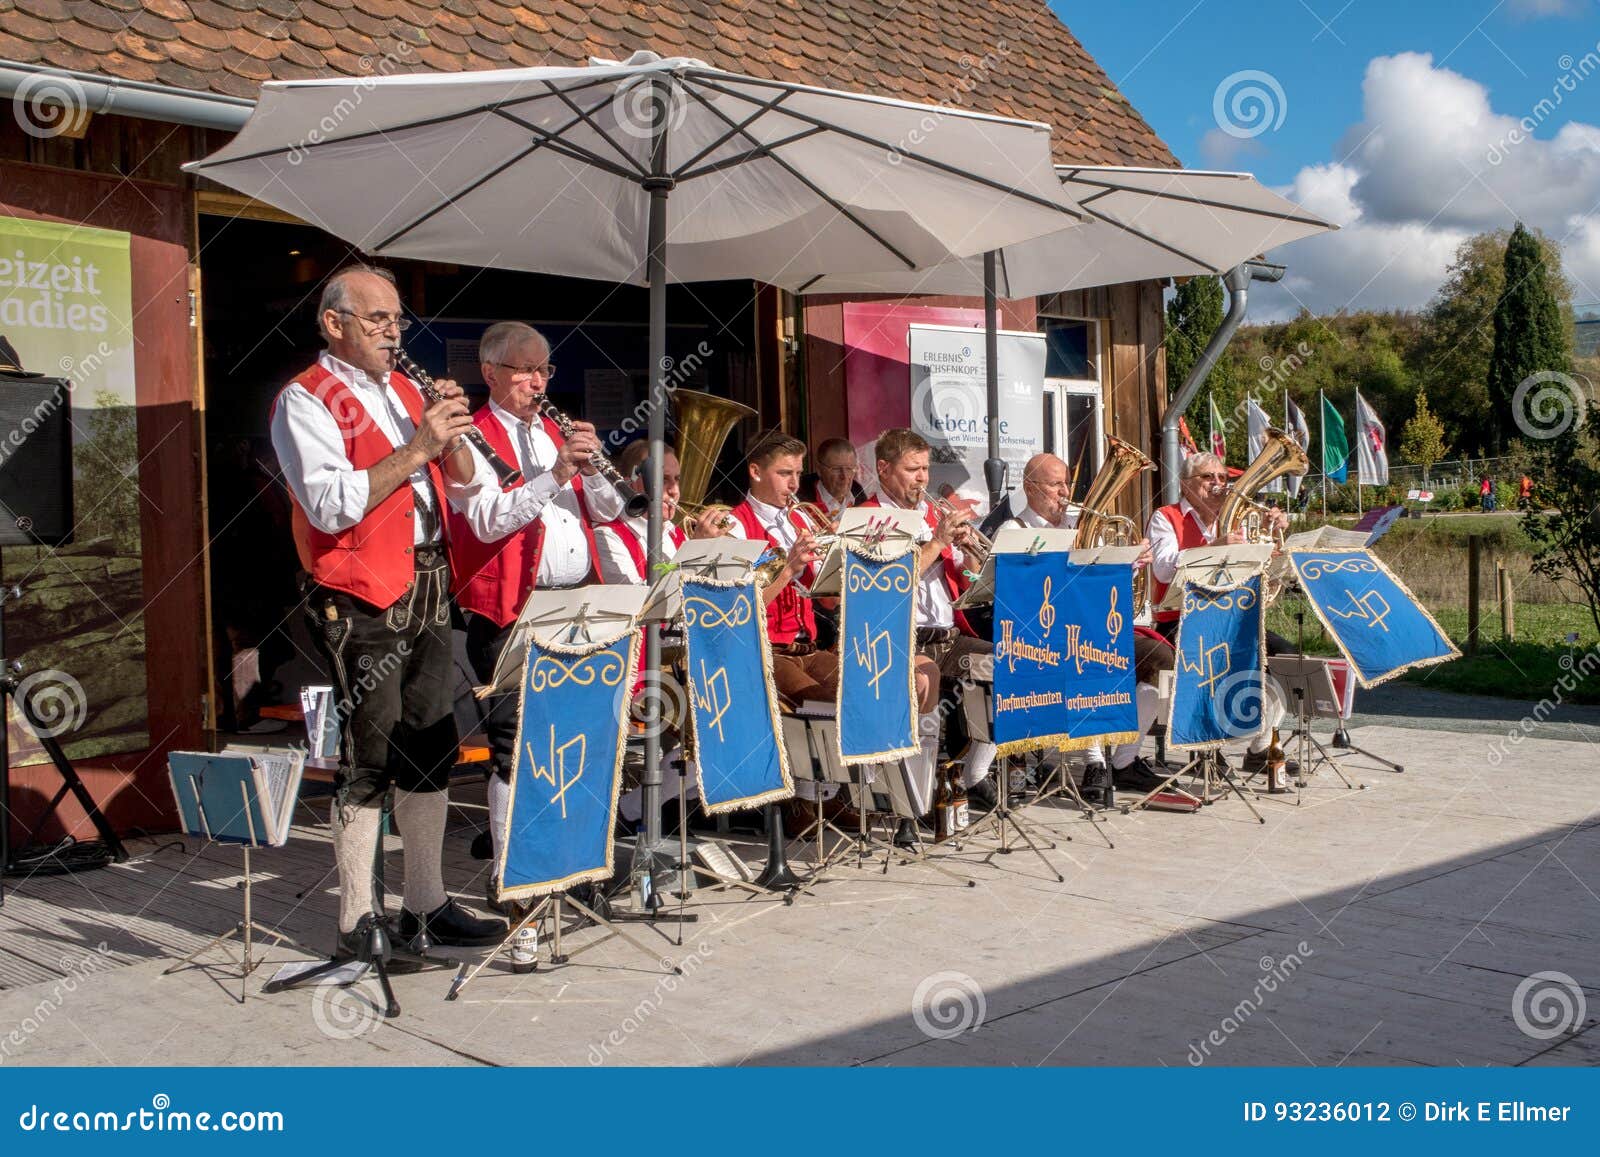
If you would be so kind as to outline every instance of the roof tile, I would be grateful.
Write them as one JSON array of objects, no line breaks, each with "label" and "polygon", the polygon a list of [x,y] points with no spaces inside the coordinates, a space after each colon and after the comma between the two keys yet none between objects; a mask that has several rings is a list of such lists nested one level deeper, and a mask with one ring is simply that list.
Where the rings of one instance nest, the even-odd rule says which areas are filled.
[{"label": "roof tile", "polygon": [[1037,0],[833,0],[547,0],[535,6],[511,0],[11,0],[0,35],[0,56],[249,97],[266,78],[364,74],[359,60],[393,53],[401,70],[454,70],[578,63],[590,54],[619,58],[640,47],[703,58],[726,69],[1051,122],[1058,161],[1176,165],[1176,159],[1057,16]]}]

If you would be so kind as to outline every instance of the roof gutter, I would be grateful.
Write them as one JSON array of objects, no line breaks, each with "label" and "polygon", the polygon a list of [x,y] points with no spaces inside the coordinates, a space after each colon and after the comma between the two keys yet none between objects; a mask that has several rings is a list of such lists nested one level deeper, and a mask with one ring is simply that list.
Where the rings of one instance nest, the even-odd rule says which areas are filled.
[{"label": "roof gutter", "polygon": [[1162,418],[1161,439],[1162,499],[1165,505],[1177,504],[1181,500],[1180,471],[1183,459],[1180,442],[1179,423],[1187,407],[1197,394],[1244,319],[1248,303],[1250,281],[1275,282],[1281,280],[1286,269],[1282,266],[1253,259],[1231,269],[1223,277],[1230,296],[1227,313],[1177,393],[1169,402]]},{"label": "roof gutter", "polygon": [[82,72],[0,60],[0,96],[26,103],[52,104],[72,112],[107,113],[234,132],[242,128],[254,107],[254,101],[212,93],[171,87]]}]

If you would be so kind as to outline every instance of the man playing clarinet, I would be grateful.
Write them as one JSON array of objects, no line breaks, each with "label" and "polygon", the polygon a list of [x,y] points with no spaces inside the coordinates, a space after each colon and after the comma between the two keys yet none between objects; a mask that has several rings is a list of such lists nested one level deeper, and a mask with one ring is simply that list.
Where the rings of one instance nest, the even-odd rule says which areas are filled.
[{"label": "man playing clarinet", "polygon": [[330,819],[340,885],[338,958],[359,955],[377,918],[373,877],[385,796],[391,788],[403,841],[405,878],[399,933],[405,948],[420,952],[431,943],[468,946],[497,943],[504,924],[474,918],[447,897],[441,860],[450,769],[457,760],[458,738],[453,711],[449,567],[445,549],[445,455],[451,476],[468,477],[472,463],[459,441],[472,424],[459,388],[453,382],[437,382],[441,400],[425,403],[415,383],[394,369],[401,333],[408,325],[391,274],[356,265],[333,274],[324,287],[317,316],[327,350],[277,396],[271,420],[272,439],[293,501],[293,531],[301,563],[309,575],[304,606],[339,693],[340,755]]}]

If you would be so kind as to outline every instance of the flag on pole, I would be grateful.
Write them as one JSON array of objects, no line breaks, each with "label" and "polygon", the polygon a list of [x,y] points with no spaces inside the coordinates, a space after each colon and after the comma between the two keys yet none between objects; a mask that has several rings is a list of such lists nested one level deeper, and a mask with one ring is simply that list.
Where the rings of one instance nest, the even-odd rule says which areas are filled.
[{"label": "flag on pole", "polygon": [[1194,454],[1198,453],[1198,447],[1187,425],[1186,417],[1180,416],[1179,430],[1180,436],[1180,449],[1185,459]]},{"label": "flag on pole", "polygon": [[[1249,449],[1249,461],[1253,462],[1265,449],[1267,442],[1266,434],[1271,425],[1270,417],[1253,397],[1248,397],[1247,402],[1247,426]],[[1262,488],[1262,492],[1281,492],[1283,488],[1281,479],[1276,479]]]},{"label": "flag on pole", "polygon": [[[1302,450],[1309,450],[1310,433],[1307,421],[1302,411],[1286,394],[1286,430]],[[1302,480],[1301,475],[1289,475],[1286,480],[1291,497],[1298,498]]]},{"label": "flag on pole", "polygon": [[1210,426],[1210,434],[1211,452],[1225,461],[1227,451],[1225,429],[1225,425],[1215,402],[1214,395],[1208,395]]},{"label": "flag on pole", "polygon": [[1332,403],[1324,396],[1322,400],[1323,428],[1323,446],[1322,453],[1323,471],[1332,481],[1342,484],[1347,481],[1347,467],[1349,448],[1343,419]]},{"label": "flag on pole", "polygon": [[1363,485],[1387,485],[1389,476],[1385,428],[1375,412],[1357,390],[1356,397],[1358,436],[1358,482]]}]

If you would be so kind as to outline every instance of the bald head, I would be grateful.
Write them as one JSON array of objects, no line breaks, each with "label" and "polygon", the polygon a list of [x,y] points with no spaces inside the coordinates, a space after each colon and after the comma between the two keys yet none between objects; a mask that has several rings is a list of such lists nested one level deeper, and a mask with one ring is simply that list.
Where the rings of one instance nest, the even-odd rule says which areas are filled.
[{"label": "bald head", "polygon": [[1053,524],[1059,522],[1064,515],[1069,496],[1069,478],[1066,463],[1053,453],[1039,453],[1030,458],[1024,467],[1023,486],[1028,505],[1036,514]]}]

